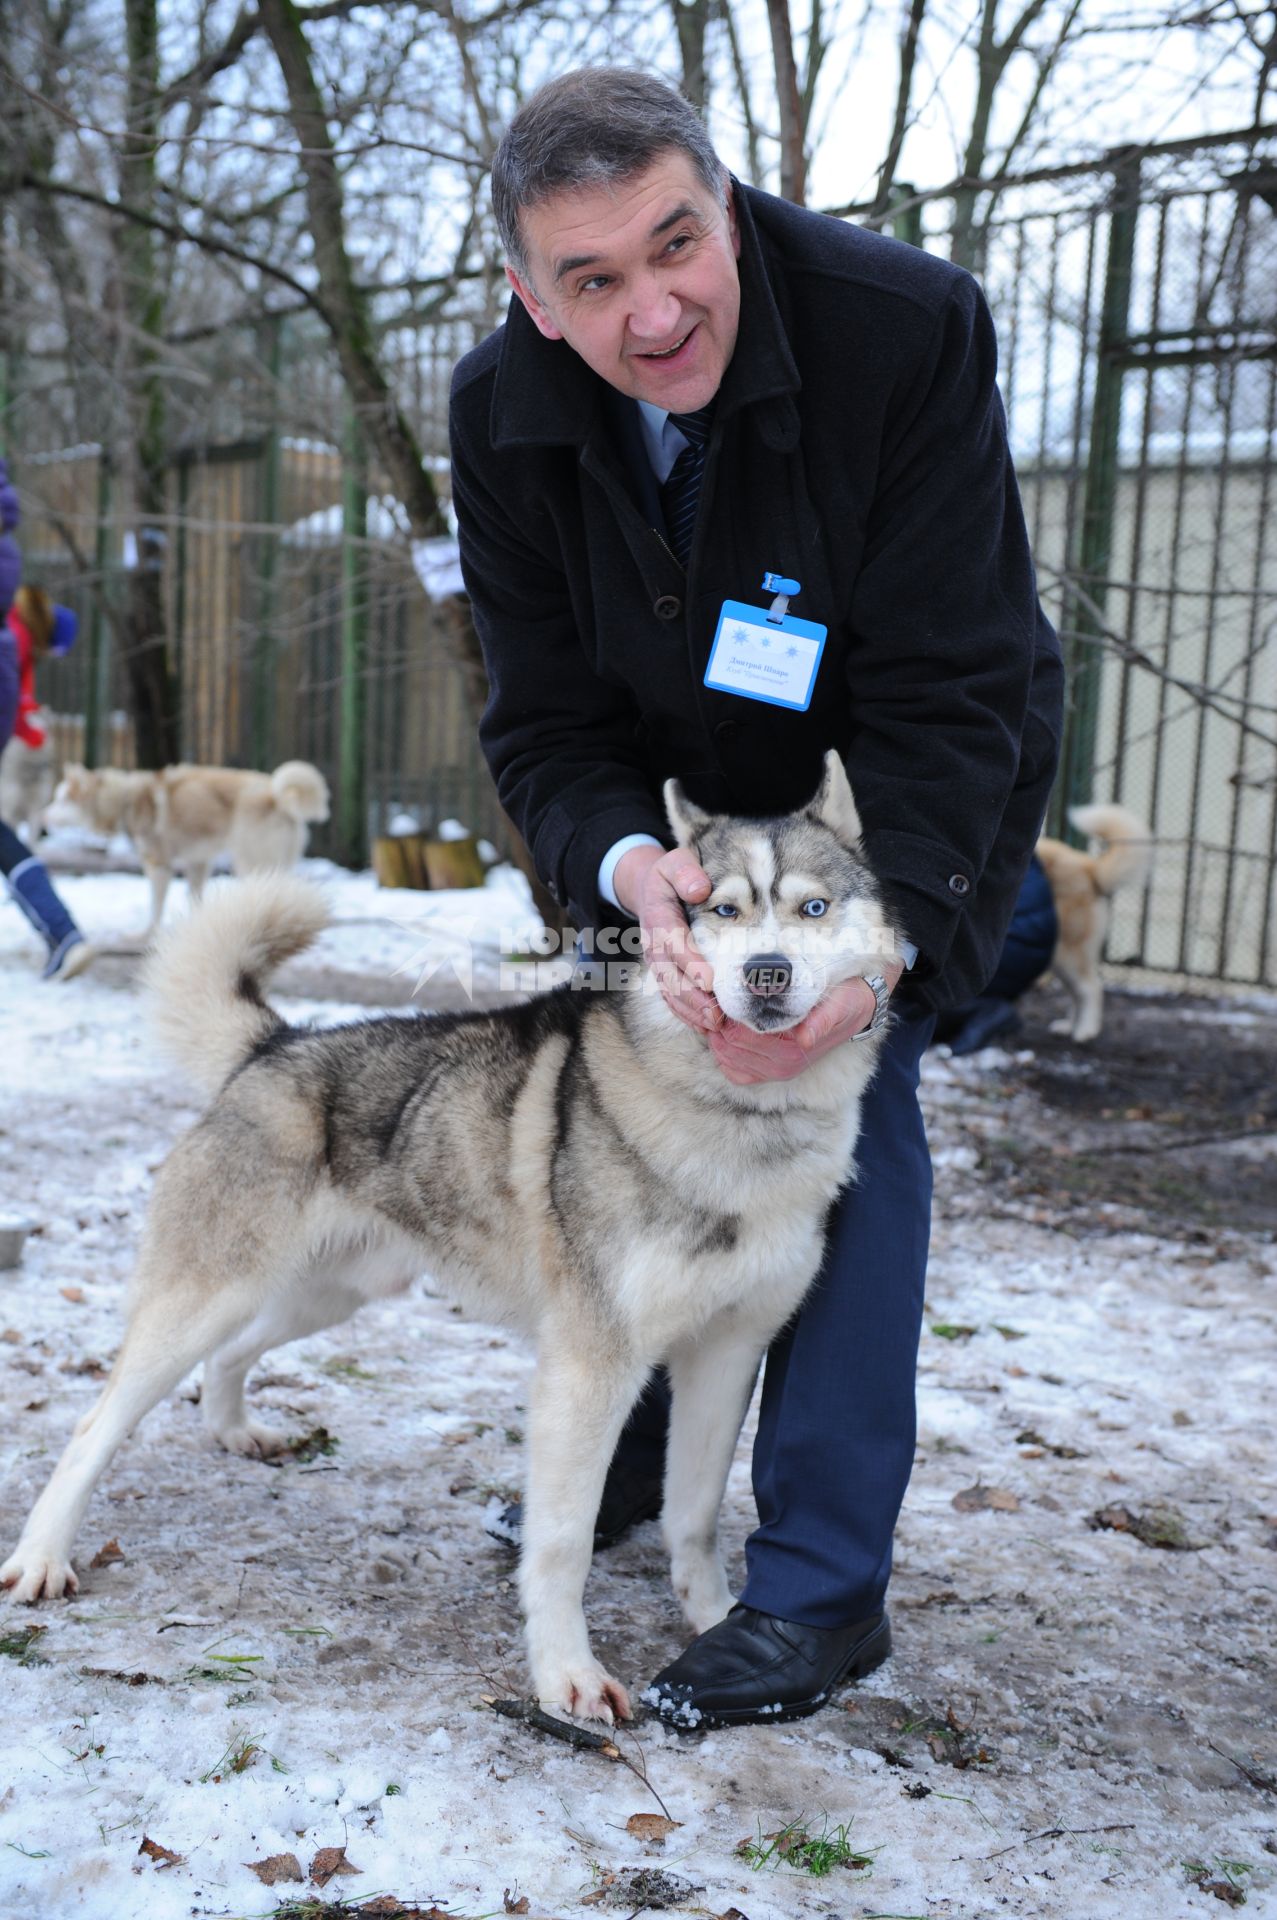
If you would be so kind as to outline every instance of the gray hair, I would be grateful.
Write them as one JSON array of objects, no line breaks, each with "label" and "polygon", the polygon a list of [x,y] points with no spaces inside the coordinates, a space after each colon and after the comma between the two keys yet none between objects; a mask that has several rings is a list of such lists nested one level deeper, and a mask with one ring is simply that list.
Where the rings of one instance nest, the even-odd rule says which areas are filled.
[{"label": "gray hair", "polygon": [[544,85],[520,108],[499,144],[492,166],[492,200],[500,236],[511,266],[525,279],[529,278],[521,225],[521,213],[563,192],[619,185],[645,171],[661,155],[674,149],[688,155],[698,176],[720,204],[726,206],[727,177],[699,114],[675,88],[662,79],[635,70],[618,68],[583,68]]}]

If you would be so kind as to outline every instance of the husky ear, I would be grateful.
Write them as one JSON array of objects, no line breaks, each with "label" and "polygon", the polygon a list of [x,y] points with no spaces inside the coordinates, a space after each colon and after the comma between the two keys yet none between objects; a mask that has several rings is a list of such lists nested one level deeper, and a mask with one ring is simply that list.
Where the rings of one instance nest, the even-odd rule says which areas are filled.
[{"label": "husky ear", "polygon": [[807,809],[819,818],[849,847],[857,846],[862,836],[862,826],[842,758],[836,751],[830,750],[825,755],[825,770],[821,785]]},{"label": "husky ear", "polygon": [[689,801],[678,781],[671,779],[666,782],[663,790],[668,820],[678,845],[685,848],[692,847],[709,824],[711,816]]}]

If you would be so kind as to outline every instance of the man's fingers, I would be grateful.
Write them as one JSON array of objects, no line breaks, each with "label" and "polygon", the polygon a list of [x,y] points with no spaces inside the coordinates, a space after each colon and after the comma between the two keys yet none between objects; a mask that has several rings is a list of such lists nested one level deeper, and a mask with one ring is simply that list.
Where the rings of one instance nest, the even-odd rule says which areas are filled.
[{"label": "man's fingers", "polygon": [[673,886],[680,899],[695,903],[705,899],[711,890],[711,882],[708,875],[694,862],[689,862],[675,870],[670,877]]}]

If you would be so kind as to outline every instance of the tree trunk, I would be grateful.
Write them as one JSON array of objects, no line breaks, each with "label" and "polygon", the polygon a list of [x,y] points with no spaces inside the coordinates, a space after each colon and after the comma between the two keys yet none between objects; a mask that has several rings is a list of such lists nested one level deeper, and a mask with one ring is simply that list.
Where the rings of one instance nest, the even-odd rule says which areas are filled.
[{"label": "tree trunk", "polygon": [[766,0],[771,34],[780,120],[781,149],[780,162],[780,190],[782,197],[801,205],[805,204],[806,182],[805,128],[788,5],[788,0]]},{"label": "tree trunk", "polygon": [[[176,681],[164,616],[165,496],[167,441],[166,399],[160,360],[165,303],[156,264],[153,233],[137,222],[124,222],[117,231],[120,308],[125,323],[121,349],[126,369],[124,396],[136,557],[129,579],[122,651],[135,729],[138,766],[159,768],[181,757]],[[120,165],[121,196],[128,204],[151,211],[156,199],[156,104],[160,93],[157,0],[126,0],[127,76],[127,125]]]}]

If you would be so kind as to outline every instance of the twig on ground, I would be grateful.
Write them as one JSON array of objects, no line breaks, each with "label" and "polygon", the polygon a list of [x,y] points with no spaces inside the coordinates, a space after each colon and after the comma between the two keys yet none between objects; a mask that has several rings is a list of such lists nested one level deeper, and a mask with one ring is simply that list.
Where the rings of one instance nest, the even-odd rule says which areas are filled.
[{"label": "twig on ground", "polygon": [[1251,1785],[1262,1791],[1277,1794],[1277,1777],[1265,1773],[1228,1753],[1212,1741],[1208,1741],[1211,1750],[1237,1768]]},{"label": "twig on ground", "polygon": [[498,1699],[492,1696],[482,1696],[482,1703],[501,1715],[521,1722],[535,1730],[562,1741],[575,1749],[597,1752],[627,1768],[651,1794],[667,1818],[672,1818],[668,1808],[647,1776],[645,1758],[642,1767],[635,1765],[610,1736],[581,1727],[547,1714],[536,1701],[519,1698]]},{"label": "twig on ground", "polygon": [[1021,1845],[1040,1840],[1133,1830],[1136,1823],[1116,1823],[1082,1829],[1071,1829],[1061,1826],[1045,1829],[1035,1833],[1025,1833],[1022,1839],[983,1857],[988,1860],[1000,1857]]}]

